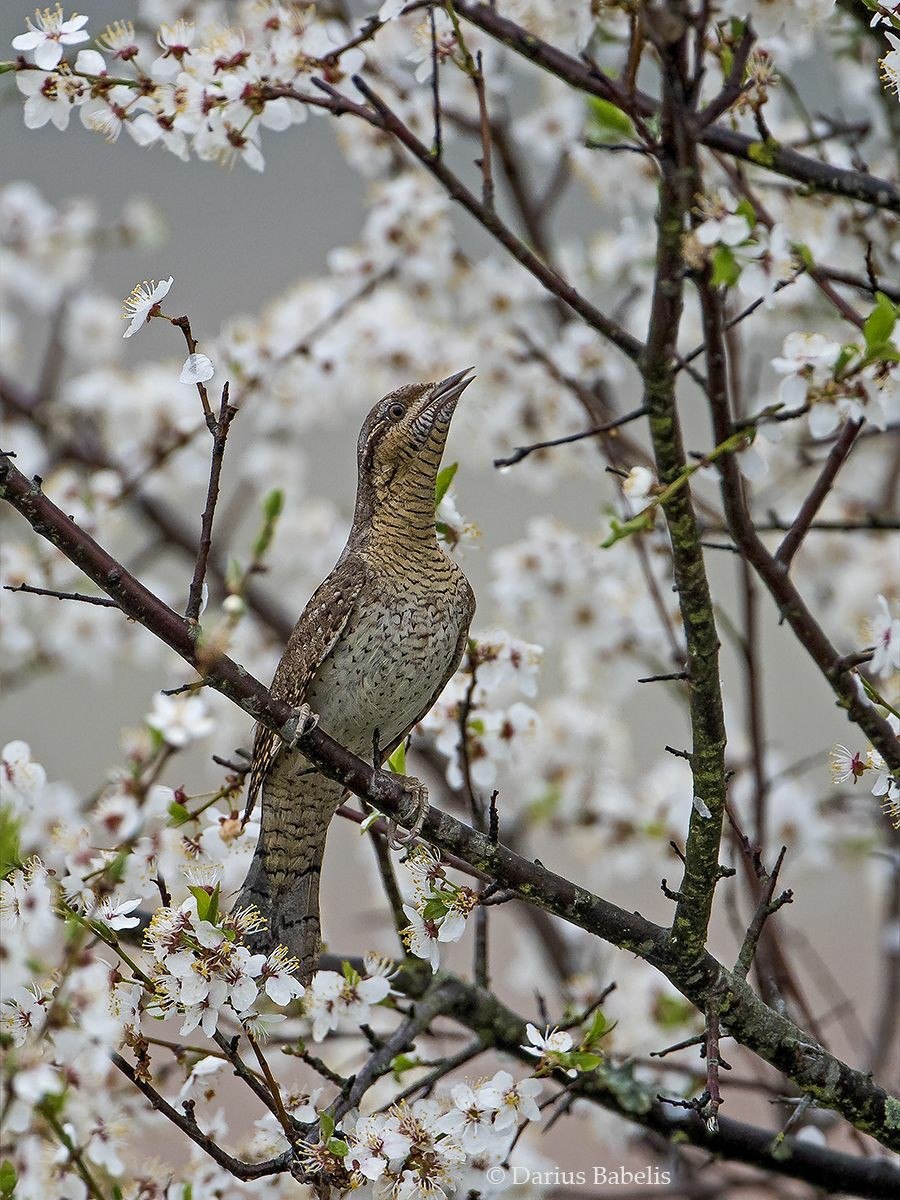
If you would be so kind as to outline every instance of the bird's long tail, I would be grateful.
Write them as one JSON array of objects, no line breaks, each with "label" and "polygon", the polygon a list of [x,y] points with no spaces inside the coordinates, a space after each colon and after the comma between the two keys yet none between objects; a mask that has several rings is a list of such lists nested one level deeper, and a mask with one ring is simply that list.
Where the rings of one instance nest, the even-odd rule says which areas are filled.
[{"label": "bird's long tail", "polygon": [[281,943],[301,962],[300,980],[307,983],[316,969],[320,947],[319,884],[328,826],[342,793],[342,786],[314,771],[300,754],[282,754],[263,785],[261,832],[252,863],[235,907],[253,904],[267,920],[267,928],[247,940],[256,952],[267,952]]}]

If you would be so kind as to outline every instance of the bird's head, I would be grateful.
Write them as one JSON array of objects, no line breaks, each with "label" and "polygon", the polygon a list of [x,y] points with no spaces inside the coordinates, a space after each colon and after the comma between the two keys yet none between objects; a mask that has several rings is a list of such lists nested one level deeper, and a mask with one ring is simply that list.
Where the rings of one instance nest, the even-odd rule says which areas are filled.
[{"label": "bird's head", "polygon": [[434,485],[453,414],[461,394],[473,379],[470,367],[437,382],[405,385],[388,394],[373,407],[363,424],[358,443],[360,493],[371,503],[395,500],[414,510],[429,502],[433,511]]}]

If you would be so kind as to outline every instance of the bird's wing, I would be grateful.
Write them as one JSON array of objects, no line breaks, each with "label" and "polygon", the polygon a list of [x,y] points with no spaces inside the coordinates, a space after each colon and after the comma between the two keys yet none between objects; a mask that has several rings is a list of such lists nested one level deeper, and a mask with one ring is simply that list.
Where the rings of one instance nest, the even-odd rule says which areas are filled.
[{"label": "bird's wing", "polygon": [[[336,645],[355,606],[366,575],[364,563],[355,555],[348,555],[314,593],[295,626],[275,673],[270,690],[273,697],[295,705],[303,703],[307,691],[317,671]],[[258,723],[255,728],[248,794],[244,814],[245,823],[251,813],[261,787],[284,744],[279,735]]]},{"label": "bird's wing", "polygon": [[458,668],[466,649],[471,621],[475,611],[475,597],[467,581],[463,578],[466,608],[466,613],[453,657],[444,676],[426,705],[412,723],[382,751],[382,762],[386,760],[406,738],[412,729],[422,721],[437,701]]}]

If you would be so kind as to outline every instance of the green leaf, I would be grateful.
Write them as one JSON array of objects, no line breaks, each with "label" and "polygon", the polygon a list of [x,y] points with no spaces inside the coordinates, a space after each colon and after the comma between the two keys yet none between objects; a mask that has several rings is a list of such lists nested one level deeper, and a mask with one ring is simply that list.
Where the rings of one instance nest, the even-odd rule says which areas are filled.
[{"label": "green leaf", "polygon": [[616,1022],[609,1022],[602,1011],[599,1008],[594,1014],[589,1028],[585,1036],[583,1044],[586,1046],[592,1046],[598,1041],[608,1034],[615,1026]]},{"label": "green leaf", "polygon": [[435,509],[437,509],[447,492],[458,470],[458,462],[453,462],[439,471],[436,481],[435,490]]},{"label": "green leaf", "polygon": [[10,1160],[4,1160],[0,1166],[0,1197],[4,1200],[12,1200],[17,1180],[17,1174],[14,1166]]},{"label": "green leaf", "polygon": [[391,1060],[390,1067],[396,1081],[400,1083],[403,1073],[420,1065],[419,1061],[416,1057],[401,1053],[397,1055]]},{"label": "green leaf", "polygon": [[284,493],[282,489],[278,488],[273,488],[264,498],[262,507],[265,518],[269,521],[274,521],[280,516],[284,505]]},{"label": "green leaf", "polygon": [[406,762],[405,757],[406,751],[405,740],[400,743],[396,749],[388,758],[387,762],[391,771],[399,775],[406,775]]},{"label": "green leaf", "polygon": [[745,198],[740,200],[736,207],[736,213],[745,217],[751,229],[757,224],[757,216],[754,207],[750,201]]},{"label": "green leaf", "polygon": [[207,920],[213,896],[204,888],[196,885],[188,887],[189,892],[196,898],[198,918],[201,920]]},{"label": "green leaf", "polygon": [[230,556],[227,563],[225,580],[226,584],[226,590],[231,593],[240,592],[244,578],[244,570],[239,560],[235,556]]},{"label": "green leaf", "polygon": [[177,801],[172,801],[168,807],[168,812],[171,819],[169,823],[171,827],[177,827],[193,819],[192,815],[186,806]]},{"label": "green leaf", "polygon": [[335,1128],[335,1122],[333,1117],[327,1112],[322,1112],[319,1116],[319,1121],[322,1139],[326,1143],[331,1137]]},{"label": "green leaf", "polygon": [[834,377],[839,377],[845,368],[857,355],[859,351],[858,346],[851,344],[844,344],[842,348],[833,368]]},{"label": "green leaf", "polygon": [[866,346],[869,350],[881,346],[889,341],[897,319],[897,309],[890,299],[882,292],[876,292],[876,304],[865,321],[863,330]]},{"label": "green leaf", "polygon": [[361,977],[357,971],[350,962],[344,960],[342,963],[342,973],[344,977],[353,988],[360,983]]},{"label": "green leaf", "polygon": [[768,139],[764,142],[760,141],[750,143],[747,149],[748,156],[753,162],[765,167],[773,167],[775,156],[775,152],[778,148],[778,143],[772,139]]},{"label": "green leaf", "polygon": [[21,862],[19,851],[19,835],[20,827],[9,807],[3,806],[0,810],[0,878],[6,878]]},{"label": "green leaf", "polygon": [[437,897],[431,897],[427,902],[422,913],[423,920],[428,921],[435,921],[439,920],[445,916],[448,910],[446,903],[441,899]]},{"label": "green leaf", "polygon": [[731,287],[737,282],[740,276],[740,268],[730,248],[723,245],[717,245],[713,252],[711,261],[713,270],[711,283],[715,286]]},{"label": "green leaf", "polygon": [[636,135],[633,123],[626,113],[610,101],[597,97],[592,97],[588,99],[589,118],[588,136],[596,140],[606,140],[623,138],[632,138]]},{"label": "green leaf", "polygon": [[575,1050],[561,1056],[562,1061],[580,1071],[586,1072],[595,1070],[603,1061],[602,1056],[597,1054],[579,1050]]},{"label": "green leaf", "polygon": [[327,1147],[330,1152],[336,1156],[342,1158],[348,1154],[349,1150],[349,1146],[343,1139],[337,1138],[330,1138],[327,1143]]},{"label": "green leaf", "polygon": [[694,1015],[696,1010],[688,1001],[678,997],[662,994],[656,998],[653,1015],[659,1025],[663,1028],[676,1028],[689,1022]]}]

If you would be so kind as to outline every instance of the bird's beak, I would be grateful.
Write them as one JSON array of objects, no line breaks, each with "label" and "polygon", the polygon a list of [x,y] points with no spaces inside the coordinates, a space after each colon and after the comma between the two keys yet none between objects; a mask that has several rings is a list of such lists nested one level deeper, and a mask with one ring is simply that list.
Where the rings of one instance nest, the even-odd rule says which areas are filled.
[{"label": "bird's beak", "polygon": [[459,398],[475,377],[472,373],[473,368],[469,367],[435,383],[426,401],[425,410],[430,414],[434,416],[440,415],[448,419],[452,416]]}]

